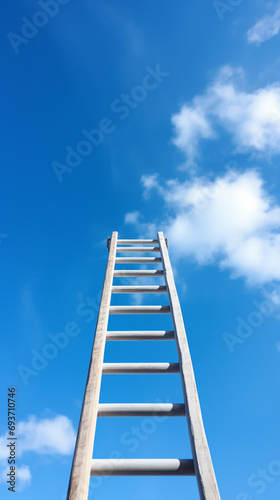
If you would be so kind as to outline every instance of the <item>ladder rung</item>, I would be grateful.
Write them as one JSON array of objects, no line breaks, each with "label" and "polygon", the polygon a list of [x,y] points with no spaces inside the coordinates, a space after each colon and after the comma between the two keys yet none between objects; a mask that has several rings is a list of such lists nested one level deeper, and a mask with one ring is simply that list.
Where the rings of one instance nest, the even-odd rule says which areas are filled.
[{"label": "ladder rung", "polygon": [[154,306],[110,306],[109,313],[110,314],[166,314],[170,313],[170,306],[156,305]]},{"label": "ladder rung", "polygon": [[166,293],[167,291],[166,286],[162,285],[163,286],[153,285],[151,286],[112,286],[111,292],[114,293]]},{"label": "ladder rung", "polygon": [[156,239],[118,239],[117,242],[118,245],[140,245],[138,244],[145,245],[153,245],[158,244],[158,240]]},{"label": "ladder rung", "polygon": [[106,340],[110,341],[117,340],[174,340],[174,331],[108,331],[107,334]]},{"label": "ladder rung", "polygon": [[145,264],[154,263],[159,263],[161,262],[161,258],[159,257],[116,257],[115,262],[116,264],[123,263],[132,263],[130,264],[137,263],[147,263]]},{"label": "ladder rung", "polygon": [[141,270],[137,269],[139,270],[115,270],[113,276],[116,277],[148,277],[159,276],[163,276],[163,270],[159,270],[155,269],[151,270]]},{"label": "ladder rung", "polygon": [[179,363],[103,363],[103,367],[102,370],[103,374],[148,374],[171,373],[179,373]]},{"label": "ladder rung", "polygon": [[93,459],[91,467],[91,476],[99,475],[104,476],[110,475],[111,476],[152,476],[156,475],[163,476],[195,476],[194,465],[193,459]]},{"label": "ladder rung", "polygon": [[99,404],[98,409],[98,416],[101,417],[122,417],[120,416],[129,417],[134,416],[138,417],[145,416],[185,416],[185,404],[159,403],[117,403],[115,404]]},{"label": "ladder rung", "polygon": [[141,252],[145,253],[150,252],[160,252],[160,248],[157,246],[153,246],[155,247],[116,247],[116,252],[118,253],[137,252]]}]

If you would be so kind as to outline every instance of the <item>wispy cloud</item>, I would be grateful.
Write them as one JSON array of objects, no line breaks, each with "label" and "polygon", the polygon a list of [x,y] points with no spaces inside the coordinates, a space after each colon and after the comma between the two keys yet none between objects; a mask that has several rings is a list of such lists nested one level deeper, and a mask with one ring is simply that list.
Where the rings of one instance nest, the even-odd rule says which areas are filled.
[{"label": "wispy cloud", "polygon": [[274,13],[266,15],[261,19],[252,27],[247,31],[247,40],[249,44],[254,44],[257,46],[261,45],[264,42],[275,36],[279,33],[280,29],[280,5],[279,2]]},{"label": "wispy cloud", "polygon": [[[262,286],[267,283],[280,280],[280,266],[279,262],[280,246],[280,208],[266,190],[262,179],[257,171],[253,170],[243,172],[229,171],[224,175],[213,180],[198,177],[190,181],[183,182],[173,179],[163,182],[159,180],[150,187],[150,193],[154,190],[164,201],[168,215],[165,220],[159,221],[170,241],[173,249],[178,258],[190,258],[202,265],[209,264],[216,264],[222,269],[229,269],[232,277],[244,277],[248,284]],[[147,182],[144,188],[147,192]],[[141,224],[139,230],[143,230]]]},{"label": "wispy cloud", "polygon": [[280,86],[278,82],[256,90],[252,92],[245,92],[244,87],[244,73],[242,68],[234,68],[225,65],[219,72],[215,80],[206,90],[204,94],[194,97],[190,103],[183,105],[178,113],[171,116],[174,129],[173,143],[186,155],[186,167],[193,167],[199,156],[199,147],[202,140],[213,140],[218,138],[218,127],[223,129],[230,134],[235,148],[235,152],[242,153],[252,152],[258,154],[265,154],[269,156],[280,153]]},{"label": "wispy cloud", "polygon": [[118,34],[121,38],[125,40],[124,49],[134,57],[141,57],[146,46],[146,42],[144,34],[140,30],[131,17],[126,14],[119,6],[117,7],[112,4],[106,3],[97,3],[89,7],[93,12],[95,16],[98,15],[105,25],[105,26]]},{"label": "wispy cloud", "polygon": [[140,213],[138,212],[140,211],[137,211],[133,212],[128,212],[125,216],[125,224],[136,224],[134,223],[138,222]]},{"label": "wispy cloud", "polygon": [[29,285],[25,285],[20,294],[20,301],[19,314],[22,326],[22,331],[27,333],[26,337],[28,342],[32,343],[35,339],[44,338],[45,333],[38,309],[36,306],[34,298],[34,293],[32,289]]},{"label": "wispy cloud", "polygon": [[129,212],[125,214],[124,223],[130,225],[137,225],[138,230],[140,238],[145,237],[153,238],[156,233],[157,229],[155,224],[153,222],[149,223],[144,222],[142,214],[138,211],[134,211],[136,212]]}]

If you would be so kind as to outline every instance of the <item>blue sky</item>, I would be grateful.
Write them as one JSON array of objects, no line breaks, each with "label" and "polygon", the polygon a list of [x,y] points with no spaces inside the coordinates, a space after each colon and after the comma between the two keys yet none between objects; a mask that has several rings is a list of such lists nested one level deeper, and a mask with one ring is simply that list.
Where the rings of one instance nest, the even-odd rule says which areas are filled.
[{"label": "blue sky", "polygon": [[[22,500],[65,498],[107,257],[106,238],[116,229],[122,238],[153,237],[161,229],[169,239],[170,253],[186,325],[206,431],[222,500],[279,500],[280,481],[279,413],[280,217],[279,157],[280,153],[280,6],[279,2],[245,1],[148,2],[69,0],[4,2],[1,6],[1,62],[3,70],[0,83],[2,112],[0,253],[3,281],[1,302],[2,320],[0,434],[0,499],[10,498],[6,480],[7,389],[16,387],[18,495]],[[186,421],[181,418],[160,421],[122,418],[98,420],[94,457],[106,458],[114,453],[121,457],[190,457]],[[101,402],[182,402],[181,386],[178,375],[108,376],[102,377]],[[90,498],[108,499],[118,490],[117,497],[139,498],[144,495],[164,499],[184,491],[198,499],[194,478],[106,478],[91,480]],[[176,351],[172,342],[107,342],[105,361],[176,361]],[[111,317],[109,329],[148,328],[170,328],[169,317],[147,319],[135,317]],[[137,303],[166,303],[166,297],[139,297]],[[134,298],[113,296],[112,303],[133,303]],[[135,437],[135,426],[142,432]]]}]

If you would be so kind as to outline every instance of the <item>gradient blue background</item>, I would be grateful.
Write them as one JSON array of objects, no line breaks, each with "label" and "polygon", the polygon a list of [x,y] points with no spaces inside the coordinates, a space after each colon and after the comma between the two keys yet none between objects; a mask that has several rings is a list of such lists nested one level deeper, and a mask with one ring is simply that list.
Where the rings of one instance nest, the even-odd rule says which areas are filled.
[{"label": "gradient blue background", "polygon": [[[279,38],[275,37],[257,51],[244,41],[244,33],[263,13],[265,1],[244,1],[220,22],[211,1],[181,2],[156,1],[151,2],[70,0],[28,43],[19,46],[19,53],[15,54],[7,37],[8,32],[20,33],[23,15],[30,20],[39,7],[34,0],[14,2],[3,0],[0,7],[1,29],[1,211],[1,263],[3,284],[1,296],[2,320],[1,350],[0,429],[2,436],[6,431],[6,394],[8,385],[17,387],[17,421],[26,420],[31,413],[39,418],[59,414],[66,415],[77,429],[96,319],[96,308],[90,307],[92,316],[78,314],[87,307],[87,297],[99,300],[107,258],[106,238],[116,229],[123,238],[137,237],[131,226],[123,224],[125,213],[140,209],[147,222],[164,212],[159,197],[147,202],[142,197],[141,174],[159,172],[164,179],[176,174],[182,180],[186,173],[175,171],[182,157],[171,141],[171,115],[178,111],[180,105],[205,89],[213,72],[226,63],[245,67],[249,87],[253,88],[260,71],[267,72],[267,82],[279,79]],[[238,315],[246,319],[254,307],[253,300],[263,301],[260,290],[246,287],[242,279],[232,280],[228,272],[186,261],[180,268],[177,285],[185,320],[207,435],[222,500],[279,500],[280,477],[276,477],[260,496],[247,482],[250,475],[280,459],[279,438],[279,353],[273,347],[279,338],[279,319],[270,316],[240,348],[230,355],[223,338],[225,332],[236,333]],[[185,419],[163,421],[133,452],[120,439],[137,421],[108,419],[98,422],[95,457],[106,457],[115,449],[124,457],[186,457],[190,454]],[[116,498],[198,498],[194,478],[106,478],[92,490],[90,499]],[[180,382],[176,376],[134,376],[103,377],[101,402],[167,400],[180,402],[182,398]],[[32,474],[31,486],[16,494],[23,500],[65,499],[72,456],[40,455],[30,452],[19,459],[19,463],[28,465]],[[115,127],[81,164],[59,182],[51,166],[54,161],[64,163],[67,145],[74,148],[82,138],[82,130],[96,128],[103,118],[111,119]],[[176,361],[176,351],[172,342],[130,343],[119,342],[106,345],[105,361]],[[42,352],[50,333],[61,332],[69,321],[74,321],[82,331],[36,376],[30,376],[26,386],[18,373],[18,364],[31,367],[31,348]],[[147,66],[157,66],[169,74],[123,121],[111,109],[111,103],[143,82]],[[227,160],[220,152],[227,139],[222,137],[220,145],[209,143],[200,166],[201,172],[221,172]],[[264,159],[258,163],[275,196],[279,192],[279,175],[274,163],[268,169]],[[5,500],[11,497],[6,484],[0,483],[0,497]],[[128,319],[124,328],[136,325],[134,317]],[[113,328],[120,326],[120,318],[112,318]],[[165,329],[167,319],[160,318]],[[145,320],[137,319],[138,328]]]}]

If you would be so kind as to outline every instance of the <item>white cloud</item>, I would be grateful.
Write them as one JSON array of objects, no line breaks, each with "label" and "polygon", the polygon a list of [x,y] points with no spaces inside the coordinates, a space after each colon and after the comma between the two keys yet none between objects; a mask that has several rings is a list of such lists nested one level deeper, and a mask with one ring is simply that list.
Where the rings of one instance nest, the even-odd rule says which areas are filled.
[{"label": "white cloud", "polygon": [[[48,418],[39,420],[37,417],[32,415],[25,421],[20,421],[17,426],[17,452],[18,456],[22,456],[25,452],[33,452],[42,455],[70,455],[73,450],[75,442],[75,433],[71,422],[66,416],[58,415],[52,418]],[[0,460],[5,460],[7,457],[7,444],[6,435],[0,437]]]},{"label": "white cloud", "polygon": [[[23,465],[19,467],[16,467],[16,492],[22,491],[24,489],[30,485],[32,477],[31,474],[29,467],[27,465]],[[7,480],[7,475],[10,471],[10,467],[6,467],[0,471],[0,483],[5,482],[6,484]]]},{"label": "white cloud", "polygon": [[0,439],[0,461],[7,459],[8,454],[7,441],[6,436],[1,436]]},{"label": "white cloud", "polygon": [[263,181],[255,170],[250,170],[243,173],[232,171],[212,181],[202,178],[196,178],[192,181],[181,183],[176,179],[170,180],[163,184],[158,183],[153,187],[163,199],[166,204],[169,216],[162,224],[165,232],[171,242],[173,251],[181,258],[186,257],[194,259],[200,264],[217,263],[223,269],[230,269],[232,277],[244,277],[249,284],[256,285],[262,285],[280,279],[280,208],[269,195],[265,189]]},{"label": "white cloud", "polygon": [[141,183],[144,189],[143,192],[144,198],[148,199],[150,197],[150,193],[154,188],[159,189],[159,184],[158,180],[159,178],[159,174],[157,173],[155,174],[145,174],[141,176]]},{"label": "white cloud", "polygon": [[176,135],[173,141],[176,146],[187,154],[188,160],[188,166],[191,166],[197,154],[199,139],[210,139],[215,138],[215,135],[207,115],[207,111],[205,108],[203,99],[195,98],[192,106],[183,105],[179,113],[172,116],[172,123],[175,128]]},{"label": "white cloud", "polygon": [[158,174],[146,174],[141,176],[141,183],[143,187],[143,192],[144,198],[148,198],[150,196],[150,192],[155,188],[158,192],[161,189],[158,180],[159,177]]},{"label": "white cloud", "polygon": [[174,144],[185,153],[187,159],[186,167],[192,166],[199,155],[199,145],[201,139],[214,139],[218,137],[215,127],[221,127],[231,135],[235,147],[235,151],[240,153],[251,152],[269,155],[280,153],[280,84],[276,83],[256,90],[252,92],[247,92],[243,90],[241,85],[244,75],[242,68],[235,69],[229,66],[225,66],[219,72],[217,77],[204,94],[195,97],[191,103],[183,105],[178,113],[172,116],[175,134],[173,140]]},{"label": "white cloud", "polygon": [[45,419],[39,420],[34,416],[30,416],[28,420],[19,422],[17,429],[18,437],[19,456],[26,452],[32,451],[38,454],[46,454],[53,455],[57,454],[64,455],[68,455],[72,453],[75,442],[75,433],[71,421],[66,416],[58,415],[51,419]]},{"label": "white cloud", "polygon": [[8,481],[7,480],[7,473],[9,470],[9,468],[5,468],[5,469],[0,470],[0,483]]},{"label": "white cloud", "polygon": [[265,16],[261,19],[251,28],[247,32],[247,39],[248,43],[258,46],[264,42],[275,36],[279,33],[280,29],[280,6],[278,3],[276,10],[273,14]]},{"label": "white cloud", "polygon": [[[39,420],[36,416],[31,416],[25,421],[20,421],[17,426],[17,456],[20,457],[28,452],[32,452],[38,455],[61,455],[63,456],[72,454],[75,442],[75,433],[71,422],[66,416],[58,415],[52,418],[47,418]],[[31,473],[27,465],[17,466],[17,491],[20,491],[30,485],[31,481]],[[8,452],[7,443],[7,435],[0,436],[0,462],[4,467],[7,463]],[[7,467],[0,469],[0,482],[6,482],[7,478]]]},{"label": "white cloud", "polygon": [[154,222],[146,223],[141,221],[142,217],[143,218],[140,212],[127,212],[129,213],[125,214],[124,220],[126,224],[131,224],[137,226],[137,229],[139,234],[139,238],[154,238],[154,234],[155,235],[157,230],[156,226]]},{"label": "white cloud", "polygon": [[25,488],[29,486],[32,478],[31,473],[28,466],[26,465],[22,465],[21,467],[17,467],[17,490],[20,491]]}]

